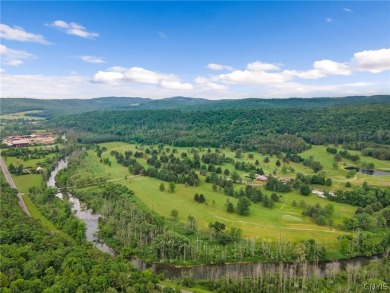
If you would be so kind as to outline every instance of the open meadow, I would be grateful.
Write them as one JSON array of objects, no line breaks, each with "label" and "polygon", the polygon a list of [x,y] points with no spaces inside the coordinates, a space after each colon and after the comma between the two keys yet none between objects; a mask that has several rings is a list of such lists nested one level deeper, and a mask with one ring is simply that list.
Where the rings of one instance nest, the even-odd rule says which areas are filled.
[{"label": "open meadow", "polygon": [[[273,209],[265,208],[262,203],[252,204],[250,208],[250,214],[246,216],[241,216],[235,213],[227,213],[225,204],[228,198],[235,206],[238,199],[234,197],[229,197],[220,190],[213,191],[211,183],[205,183],[205,176],[200,176],[200,186],[192,187],[181,184],[176,184],[175,192],[160,191],[159,187],[162,182],[168,187],[168,182],[150,177],[130,174],[128,169],[117,163],[115,157],[109,153],[114,150],[119,152],[143,150],[147,148],[125,143],[114,142],[99,145],[108,149],[100,155],[102,159],[108,158],[111,162],[111,166],[101,163],[94,150],[89,150],[85,162],[78,171],[81,174],[87,174],[91,176],[106,176],[110,181],[124,185],[134,191],[137,198],[150,209],[170,219],[171,210],[176,209],[178,213],[178,220],[185,224],[189,215],[196,218],[201,228],[207,229],[209,223],[216,221],[222,222],[228,227],[234,227],[242,229],[243,237],[258,239],[272,239],[279,238],[291,240],[302,240],[312,238],[328,244],[336,243],[338,235],[347,234],[338,228],[338,224],[342,223],[344,217],[352,217],[357,207],[323,199],[314,194],[307,196],[300,195],[294,188],[292,192],[280,193],[281,199]],[[314,146],[313,148],[302,153],[302,157],[312,156],[323,164],[326,175],[332,178],[334,183],[331,187],[319,186],[312,186],[316,188],[321,188],[328,191],[334,191],[340,188],[344,189],[347,181],[357,185],[365,181],[374,185],[380,185],[387,182],[386,178],[362,174],[347,180],[346,176],[347,171],[342,168],[336,170],[332,166],[332,155],[328,154],[324,146]],[[312,170],[301,163],[289,163],[296,171],[283,174],[275,164],[277,160],[276,156],[269,157],[269,163],[263,163],[265,156],[253,152],[254,157],[250,160],[244,152],[243,158],[238,160],[254,163],[258,159],[261,167],[268,174],[276,170],[277,177],[294,178],[297,172],[305,174],[315,174]],[[330,203],[334,205],[335,211],[332,219],[334,223],[333,227],[321,226],[314,223],[311,218],[301,215],[304,208],[299,204],[303,201],[308,205],[319,204],[323,206]],[[194,201],[194,193],[204,194],[207,204],[198,203]],[[232,173],[235,167],[230,163],[224,163],[221,169],[229,169]],[[257,183],[263,194],[270,195],[261,182]],[[220,150],[228,157],[234,158],[234,153],[229,150]],[[147,168],[146,158],[138,158],[137,160],[143,167]],[[178,155],[191,149],[178,147],[176,151]],[[234,183],[235,190],[246,188],[244,184]],[[247,180],[244,171],[237,171],[243,180]],[[368,162],[373,161],[377,164],[376,159],[370,158],[363,158]],[[198,149],[200,156],[208,150],[204,149]],[[388,168],[387,162],[382,162],[381,168]]]},{"label": "open meadow", "polygon": [[16,112],[18,113],[6,114],[0,115],[0,119],[9,120],[16,120],[20,119],[32,121],[44,120],[45,118],[37,116],[31,116],[31,114],[37,115],[38,114],[42,112],[41,110],[30,110],[32,111]]}]

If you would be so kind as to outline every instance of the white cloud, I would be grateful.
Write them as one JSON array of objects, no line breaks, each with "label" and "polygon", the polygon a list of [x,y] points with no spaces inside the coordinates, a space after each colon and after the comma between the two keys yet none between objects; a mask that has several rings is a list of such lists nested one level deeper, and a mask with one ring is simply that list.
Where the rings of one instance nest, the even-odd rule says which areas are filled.
[{"label": "white cloud", "polygon": [[6,71],[4,70],[6,69],[0,68],[0,73],[4,73]]},{"label": "white cloud", "polygon": [[359,71],[368,71],[372,73],[379,73],[386,70],[390,70],[390,49],[381,49],[377,50],[369,50],[355,53],[352,62],[353,66]]},{"label": "white cloud", "polygon": [[94,76],[92,80],[92,82],[97,83],[115,83],[123,79],[123,74],[119,72],[110,72],[98,71]]},{"label": "white cloud", "polygon": [[288,75],[297,77],[303,79],[317,79],[333,75],[349,75],[353,73],[347,64],[340,63],[329,60],[322,60],[320,61],[315,61],[313,64],[313,69],[305,71],[289,70],[285,70],[284,73]]},{"label": "white cloud", "polygon": [[351,70],[350,70],[348,65],[341,63],[336,62],[329,60],[323,60],[319,61],[315,61],[313,65],[313,67],[325,76],[332,75],[349,75],[351,74]]},{"label": "white cloud", "polygon": [[10,61],[7,63],[5,64],[12,66],[18,66],[24,63],[22,60],[14,60]]},{"label": "white cloud", "polygon": [[354,12],[352,10],[348,8],[344,8],[343,11],[349,13]]},{"label": "white cloud", "polygon": [[304,71],[294,70],[284,70],[283,73],[291,77],[297,77],[303,79],[316,79],[324,77],[325,76],[318,71],[318,70],[313,69],[311,70]]},{"label": "white cloud", "polygon": [[76,57],[84,61],[89,63],[98,64],[105,63],[104,59],[102,57],[98,57],[86,55],[87,56],[84,56]]},{"label": "white cloud", "polygon": [[325,19],[326,22],[331,23],[334,21],[332,18],[328,17]]},{"label": "white cloud", "polygon": [[[357,94],[362,95],[371,95],[380,93],[389,94],[388,84],[375,84],[367,82],[355,82],[340,84],[332,84],[328,85],[318,84],[303,84],[298,82],[288,81],[280,83],[275,83],[265,84],[249,87],[234,87],[228,90],[222,88],[217,90],[207,87],[209,81],[201,77],[196,79],[199,83],[191,89],[189,85],[182,87],[181,83],[175,84],[164,81],[164,87],[160,84],[139,84],[126,82],[102,83],[91,83],[87,76],[74,75],[60,76],[30,75],[9,75],[1,72],[2,84],[1,97],[23,97],[52,99],[67,98],[92,98],[106,96],[138,96],[152,98],[164,98],[178,95],[178,93],[183,93],[195,97],[200,97],[213,99],[226,98],[242,98],[246,97],[273,98],[301,97],[334,96],[353,95]],[[114,81],[120,79],[120,76],[114,76]]]},{"label": "white cloud", "polygon": [[234,69],[230,66],[226,65],[222,65],[213,63],[211,63],[206,66],[206,67],[212,70],[217,71],[225,70],[228,71],[233,71]]},{"label": "white cloud", "polygon": [[333,75],[344,75],[344,76],[353,74],[349,64],[340,63],[329,60],[322,60],[320,61],[315,61],[313,64],[313,69],[305,71],[289,70],[285,70],[284,73],[291,76],[297,77],[303,79],[317,79]]},{"label": "white cloud", "polygon": [[230,84],[237,84],[256,85],[274,83],[281,83],[286,81],[290,79],[290,76],[280,73],[270,73],[263,71],[238,70],[237,70],[236,70],[228,74],[222,74],[211,78],[212,81],[216,81],[225,83]]},{"label": "white cloud", "polygon": [[[389,94],[389,86],[386,82],[386,75],[380,73],[386,70],[390,70],[390,49],[382,49],[357,52],[346,62],[338,62],[328,59],[314,61],[311,67],[306,70],[301,70],[296,68],[286,69],[281,69],[278,64],[270,64],[257,61],[248,64],[242,69],[222,74],[217,72],[212,75],[195,77],[192,82],[182,81],[179,75],[156,72],[139,67],[127,67],[115,66],[103,71],[99,71],[91,78],[76,74],[65,76],[22,75],[9,75],[2,73],[2,87],[1,96],[6,97],[67,98],[87,98],[103,96],[139,96],[153,98],[159,98],[182,95],[215,99],[223,98],[264,97],[270,98],[331,96]],[[0,47],[2,52],[11,52],[15,51],[21,56],[32,58],[30,53],[9,49],[4,46]],[[334,85],[336,78],[325,78],[332,76],[345,76],[342,83]],[[6,61],[17,64],[19,59],[24,62],[24,58],[11,58]],[[370,73],[378,74],[370,79]],[[362,72],[368,72],[368,74],[358,74]],[[356,79],[353,74],[359,75]]]},{"label": "white cloud", "polygon": [[84,38],[93,39],[99,36],[99,34],[94,32],[88,32],[85,27],[81,25],[74,22],[72,22],[68,23],[62,20],[57,20],[47,25],[53,27],[54,27],[68,34],[73,35]]},{"label": "white cloud", "polygon": [[160,84],[162,88],[168,89],[179,90],[191,90],[193,89],[193,85],[189,83],[183,83],[176,81],[168,81],[162,80]]},{"label": "white cloud", "polygon": [[35,58],[35,55],[29,53],[24,51],[14,50],[9,48],[4,45],[0,45],[0,47],[1,63],[5,65],[16,66],[23,64],[23,60],[31,59]]},{"label": "white cloud", "polygon": [[228,87],[224,85],[211,82],[207,80],[207,78],[199,76],[200,77],[196,77],[194,81],[201,89],[222,90],[227,90],[228,88]]},{"label": "white cloud", "polygon": [[274,64],[264,63],[260,61],[256,61],[252,63],[250,63],[247,65],[247,69],[251,71],[267,71],[278,70],[280,69],[279,65]]},{"label": "white cloud", "polygon": [[0,24],[0,38],[17,41],[24,42],[31,42],[43,44],[50,44],[42,35],[30,33],[25,31],[23,28],[17,26],[11,27],[5,24]]},{"label": "white cloud", "polygon": [[193,85],[189,83],[182,83],[180,79],[177,75],[171,74],[164,74],[155,72],[138,67],[126,68],[118,66],[108,68],[108,71],[100,71],[95,74],[91,82],[96,83],[100,83],[117,84],[122,83],[140,84],[153,85],[158,86],[163,89],[178,90],[193,90]]}]

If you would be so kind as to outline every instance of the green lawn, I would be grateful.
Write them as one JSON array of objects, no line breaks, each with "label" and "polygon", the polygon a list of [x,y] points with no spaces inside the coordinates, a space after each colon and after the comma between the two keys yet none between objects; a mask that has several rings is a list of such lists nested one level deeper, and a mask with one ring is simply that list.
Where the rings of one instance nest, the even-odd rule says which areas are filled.
[{"label": "green lawn", "polygon": [[40,187],[41,185],[42,175],[38,174],[28,174],[24,175],[11,175],[14,181],[17,188],[20,192],[25,193],[29,191],[29,188],[34,186],[36,187]]},{"label": "green lawn", "polygon": [[[326,243],[335,243],[337,235],[344,234],[344,232],[329,227],[316,225],[310,218],[301,216],[303,208],[291,205],[294,200],[298,203],[303,200],[308,204],[314,204],[318,203],[323,206],[331,202],[335,207],[334,223],[336,227],[345,217],[352,216],[357,208],[349,205],[337,203],[311,195],[307,197],[300,195],[295,191],[282,195],[282,201],[276,204],[274,209],[265,208],[260,204],[252,204],[250,215],[242,216],[226,213],[225,204],[228,197],[221,192],[212,190],[212,185],[204,182],[204,177],[200,176],[201,180],[199,187],[188,187],[179,183],[174,193],[162,192],[158,189],[162,181],[154,178],[139,176],[132,176],[125,167],[118,164],[113,156],[109,154],[112,149],[122,152],[129,150],[135,150],[135,146],[117,142],[103,144],[109,150],[102,154],[102,158],[109,158],[112,163],[110,167],[99,162],[99,158],[93,150],[89,150],[85,165],[80,169],[80,173],[87,173],[94,176],[105,175],[116,182],[128,186],[147,207],[168,218],[172,209],[178,210],[180,222],[185,222],[189,215],[196,217],[201,228],[206,229],[209,223],[215,221],[223,222],[229,227],[242,228],[244,237],[251,237],[259,239],[280,237],[291,240],[300,240],[313,238]],[[261,160],[260,167],[272,169],[277,159],[276,157],[271,158],[270,164],[265,165],[261,162],[265,156],[255,153],[255,158],[249,161]],[[204,193],[208,205],[196,203],[193,199],[195,193]],[[305,171],[306,167],[301,164],[293,167]],[[233,164],[225,164],[224,168],[234,170]],[[146,166],[146,159],[137,159],[140,163]],[[235,154],[224,150],[227,157]],[[189,148],[177,148],[179,153]],[[263,194],[271,194],[262,187]],[[236,198],[229,198],[234,203],[238,202]],[[311,169],[307,169],[307,173],[312,173]],[[236,184],[235,189],[240,188],[240,185]],[[245,156],[242,160],[250,160]],[[169,183],[164,182],[167,188]],[[295,178],[295,173],[290,175]],[[215,205],[211,204],[214,200]],[[127,175],[127,179],[123,178]]]}]

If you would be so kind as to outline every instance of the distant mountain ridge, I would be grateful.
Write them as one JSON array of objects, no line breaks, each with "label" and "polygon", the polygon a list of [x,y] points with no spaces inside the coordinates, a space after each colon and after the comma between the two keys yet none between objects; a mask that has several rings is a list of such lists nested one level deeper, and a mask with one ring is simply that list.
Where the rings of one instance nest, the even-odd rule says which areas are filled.
[{"label": "distant mountain ridge", "polygon": [[19,98],[0,98],[0,114],[6,114],[32,110],[40,110],[44,111],[40,115],[47,117],[94,111],[111,110],[145,110],[168,109],[198,110],[215,109],[244,109],[267,108],[291,108],[314,109],[352,105],[365,105],[390,104],[390,95],[376,95],[374,96],[355,96],[332,98],[327,97],[313,98],[264,99],[256,98],[234,99],[210,100],[199,98],[177,96],[158,100],[148,98],[132,97],[104,97],[89,99],[53,99],[45,100],[41,99]]}]

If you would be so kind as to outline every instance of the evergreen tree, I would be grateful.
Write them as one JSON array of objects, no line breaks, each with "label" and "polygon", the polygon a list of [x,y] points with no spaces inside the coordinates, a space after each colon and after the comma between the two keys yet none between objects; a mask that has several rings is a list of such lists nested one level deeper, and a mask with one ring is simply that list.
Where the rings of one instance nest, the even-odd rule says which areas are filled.
[{"label": "evergreen tree", "polygon": [[239,215],[248,215],[249,213],[249,208],[251,204],[251,203],[248,197],[244,196],[243,196],[239,198],[237,205],[236,210]]},{"label": "evergreen tree", "polygon": [[162,192],[165,191],[165,187],[164,183],[161,183],[159,188],[161,192],[162,190]]}]

